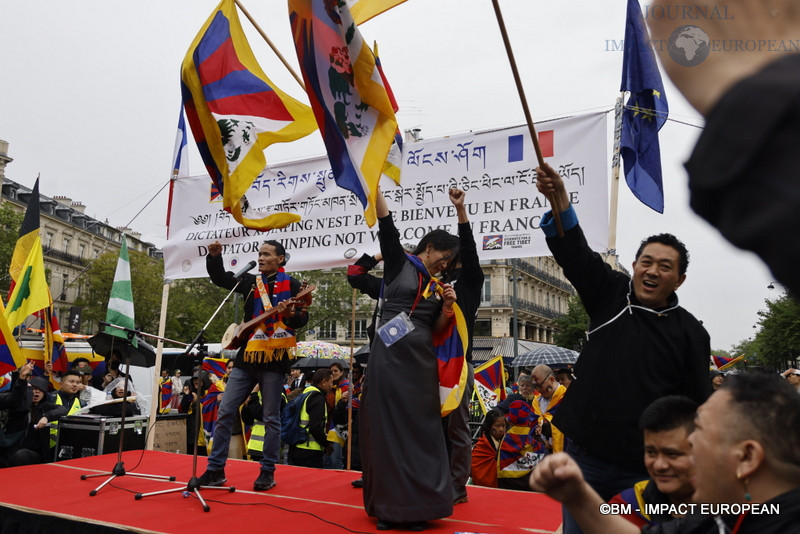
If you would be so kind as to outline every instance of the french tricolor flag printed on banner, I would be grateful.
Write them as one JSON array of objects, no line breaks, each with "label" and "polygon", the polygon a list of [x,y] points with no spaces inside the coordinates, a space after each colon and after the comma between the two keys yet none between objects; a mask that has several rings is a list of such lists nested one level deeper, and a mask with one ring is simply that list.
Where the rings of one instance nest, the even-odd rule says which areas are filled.
[{"label": "french tricolor flag printed on banner", "polygon": [[[508,162],[524,161],[525,145],[525,139],[523,135],[514,135],[508,137]],[[549,130],[538,132],[539,145],[544,158],[554,157],[554,130]],[[527,148],[532,151],[533,147],[531,143]]]}]

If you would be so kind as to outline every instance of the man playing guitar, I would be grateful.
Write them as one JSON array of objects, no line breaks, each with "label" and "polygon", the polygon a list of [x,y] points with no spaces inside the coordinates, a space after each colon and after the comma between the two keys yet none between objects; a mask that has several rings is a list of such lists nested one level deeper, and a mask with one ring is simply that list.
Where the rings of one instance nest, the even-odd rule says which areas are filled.
[{"label": "man playing guitar", "polygon": [[[206,266],[210,279],[215,285],[229,290],[234,289],[245,297],[244,310],[245,324],[254,317],[267,316],[264,320],[249,331],[242,341],[218,413],[218,420],[214,431],[213,448],[208,458],[207,469],[199,479],[200,486],[220,486],[226,482],[224,471],[235,414],[257,382],[261,388],[265,429],[264,444],[259,476],[254,483],[254,491],[265,491],[275,486],[274,474],[280,446],[280,406],[284,375],[288,373],[296,344],[295,330],[308,323],[307,302],[292,300],[303,288],[301,282],[285,273],[286,253],[280,241],[268,240],[259,248],[257,275],[246,273],[240,277],[238,285],[233,273],[225,270],[222,258],[222,245],[218,242],[209,245]],[[272,309],[276,311],[271,314],[264,313]]]}]

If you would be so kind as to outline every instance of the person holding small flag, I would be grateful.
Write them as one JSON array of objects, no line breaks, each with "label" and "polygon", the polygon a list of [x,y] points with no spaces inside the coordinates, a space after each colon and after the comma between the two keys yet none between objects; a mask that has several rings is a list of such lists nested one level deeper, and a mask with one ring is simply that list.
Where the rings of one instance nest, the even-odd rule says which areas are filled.
[{"label": "person holding small flag", "polygon": [[[582,231],[562,178],[551,166],[546,163],[536,169],[538,191],[560,205],[564,236],[559,238],[551,210],[546,212],[541,222],[548,247],[579,295],[590,318],[588,338],[575,369],[577,378],[564,395],[551,423],[570,440],[565,448],[584,470],[587,482],[606,500],[648,476],[643,461],[644,447],[638,421],[645,407],[663,395],[683,394],[701,404],[710,393],[709,368],[710,336],[700,322],[679,304],[676,290],[685,282],[689,258],[685,245],[671,234],[660,234],[643,239],[632,266],[632,276],[614,269],[597,253],[591,250]],[[564,508],[564,534],[572,534],[580,530]]]}]

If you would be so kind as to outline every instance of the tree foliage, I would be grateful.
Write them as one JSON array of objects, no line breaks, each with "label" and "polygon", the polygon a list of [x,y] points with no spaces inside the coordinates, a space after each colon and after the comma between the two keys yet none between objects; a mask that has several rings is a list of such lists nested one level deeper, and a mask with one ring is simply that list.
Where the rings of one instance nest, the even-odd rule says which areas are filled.
[{"label": "tree foliage", "polygon": [[[175,280],[170,289],[165,337],[179,341],[190,343],[212,316],[219,305],[223,302],[229,291],[218,287],[205,278]],[[206,330],[204,337],[207,343],[218,343],[228,326],[232,323],[239,323],[243,320],[242,303],[242,297],[235,293],[228,300]]]},{"label": "tree foliage", "polygon": [[579,297],[574,296],[569,299],[567,313],[556,320],[557,331],[554,337],[555,344],[562,347],[580,351],[583,347],[586,341],[586,334],[589,324],[589,317]]},{"label": "tree foliage", "polygon": [[22,212],[15,210],[11,204],[7,202],[0,202],[0,294],[6,295],[11,281],[9,272],[9,268],[15,245],[18,238],[19,231],[24,215]]},{"label": "tree foliage", "polygon": [[773,366],[779,369],[786,368],[800,357],[800,303],[793,297],[786,294],[775,300],[765,300],[767,309],[758,312],[760,328],[754,341],[758,359],[763,365]]},{"label": "tree foliage", "polygon": [[[353,306],[352,307],[353,290],[348,283],[344,269],[331,269],[329,270],[314,270],[303,273],[303,279],[319,287],[314,294],[314,299],[309,314],[309,322],[303,330],[316,330],[323,322],[334,321],[341,325],[349,325],[351,321]],[[356,313],[363,317],[364,314],[370,315],[375,302],[359,298],[356,304]]]},{"label": "tree foliage", "polygon": [[[141,252],[129,250],[130,268],[135,320],[138,329],[150,333],[157,333],[161,301],[161,290],[163,283],[163,260],[155,259]],[[119,256],[117,252],[107,252],[94,260],[87,270],[85,288],[75,304],[83,307],[83,332],[94,332],[98,322],[105,320],[110,293]]]}]

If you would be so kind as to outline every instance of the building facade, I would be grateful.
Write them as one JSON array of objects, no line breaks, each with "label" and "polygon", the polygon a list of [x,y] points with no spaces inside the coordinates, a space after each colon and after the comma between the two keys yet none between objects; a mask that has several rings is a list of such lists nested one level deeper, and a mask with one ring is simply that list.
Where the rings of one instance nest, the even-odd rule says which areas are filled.
[{"label": "building facade", "polygon": [[[84,204],[64,196],[48,197],[40,193],[40,231],[46,272],[55,310],[63,331],[77,333],[81,330],[80,311],[75,304],[85,284],[84,274],[91,260],[106,252],[119,253],[122,233],[126,234],[128,248],[157,258],[161,253],[153,244],[140,240],[142,235],[127,228],[113,227],[86,214]],[[5,177],[2,181],[2,202],[10,204],[14,209],[24,213],[32,197],[32,190]]]}]

